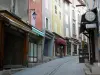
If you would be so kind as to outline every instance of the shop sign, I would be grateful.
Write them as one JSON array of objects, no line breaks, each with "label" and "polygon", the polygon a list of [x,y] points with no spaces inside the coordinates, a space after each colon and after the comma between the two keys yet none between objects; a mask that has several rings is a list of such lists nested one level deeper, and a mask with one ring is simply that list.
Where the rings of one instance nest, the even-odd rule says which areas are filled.
[{"label": "shop sign", "polygon": [[86,28],[88,29],[89,28],[96,28],[96,24],[86,24]]}]

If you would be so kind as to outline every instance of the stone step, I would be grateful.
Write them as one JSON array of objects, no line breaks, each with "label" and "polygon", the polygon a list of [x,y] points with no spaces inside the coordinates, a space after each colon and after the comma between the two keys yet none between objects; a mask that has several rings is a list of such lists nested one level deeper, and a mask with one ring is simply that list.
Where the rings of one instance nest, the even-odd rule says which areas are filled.
[{"label": "stone step", "polygon": [[85,69],[84,67],[85,75],[100,75],[100,67],[99,67],[95,65],[85,64],[86,65]]}]

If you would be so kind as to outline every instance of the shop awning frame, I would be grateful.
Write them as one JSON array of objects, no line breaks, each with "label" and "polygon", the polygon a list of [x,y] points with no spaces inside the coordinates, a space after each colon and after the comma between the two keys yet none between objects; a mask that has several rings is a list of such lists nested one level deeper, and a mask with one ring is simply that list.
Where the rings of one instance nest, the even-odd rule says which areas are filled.
[{"label": "shop awning frame", "polygon": [[0,20],[6,22],[8,24],[23,30],[24,31],[34,35],[38,35],[44,37],[44,33],[41,31],[40,31],[34,27],[33,28],[32,30],[32,25],[30,25],[21,20],[19,17],[11,13],[6,10],[0,10]]}]

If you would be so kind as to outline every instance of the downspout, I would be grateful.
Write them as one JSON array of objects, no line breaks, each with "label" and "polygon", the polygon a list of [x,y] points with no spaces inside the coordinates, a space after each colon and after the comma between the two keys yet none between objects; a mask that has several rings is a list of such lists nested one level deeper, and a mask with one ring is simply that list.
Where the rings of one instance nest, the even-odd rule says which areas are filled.
[{"label": "downspout", "polygon": [[11,12],[14,13],[15,13],[15,8],[16,0],[11,0]]}]

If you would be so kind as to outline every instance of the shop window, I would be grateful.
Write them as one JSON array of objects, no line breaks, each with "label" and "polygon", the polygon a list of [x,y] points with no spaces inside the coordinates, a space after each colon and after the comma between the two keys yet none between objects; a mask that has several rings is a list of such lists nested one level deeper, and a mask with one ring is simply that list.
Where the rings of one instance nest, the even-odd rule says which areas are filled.
[{"label": "shop window", "polygon": [[74,54],[77,54],[77,45],[74,45]]},{"label": "shop window", "polygon": [[29,53],[28,54],[29,58],[29,62],[37,62],[37,54],[38,56],[37,51],[38,51],[37,44],[31,43],[29,43]]}]

